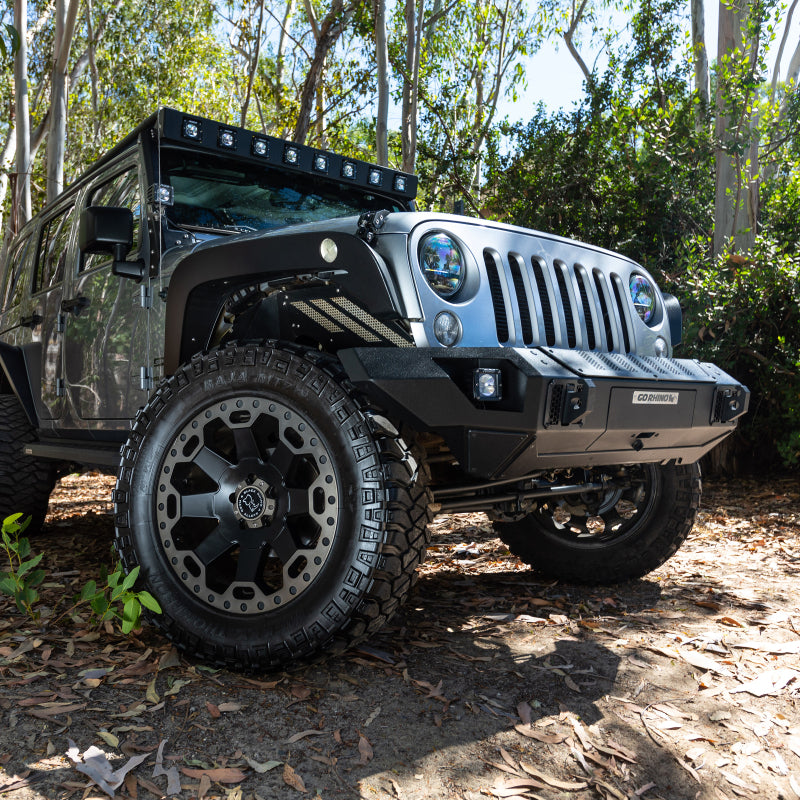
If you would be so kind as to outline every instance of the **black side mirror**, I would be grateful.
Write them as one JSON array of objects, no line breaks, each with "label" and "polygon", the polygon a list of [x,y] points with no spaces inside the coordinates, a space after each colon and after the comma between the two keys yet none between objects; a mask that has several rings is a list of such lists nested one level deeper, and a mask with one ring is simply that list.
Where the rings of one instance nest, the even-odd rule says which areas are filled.
[{"label": "black side mirror", "polygon": [[89,206],[81,214],[79,226],[79,248],[82,253],[107,253],[113,256],[112,272],[117,275],[141,281],[145,275],[145,265],[143,261],[126,261],[125,256],[133,245],[133,212],[125,207]]}]

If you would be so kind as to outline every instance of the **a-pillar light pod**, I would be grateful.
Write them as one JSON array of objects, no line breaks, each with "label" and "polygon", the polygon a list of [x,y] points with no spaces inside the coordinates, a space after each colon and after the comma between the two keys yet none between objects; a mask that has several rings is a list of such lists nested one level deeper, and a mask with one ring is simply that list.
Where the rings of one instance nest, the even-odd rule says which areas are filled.
[{"label": "a-pillar light pod", "polygon": [[490,368],[478,368],[474,370],[473,377],[474,398],[479,401],[497,401],[502,399],[502,377],[500,369]]}]

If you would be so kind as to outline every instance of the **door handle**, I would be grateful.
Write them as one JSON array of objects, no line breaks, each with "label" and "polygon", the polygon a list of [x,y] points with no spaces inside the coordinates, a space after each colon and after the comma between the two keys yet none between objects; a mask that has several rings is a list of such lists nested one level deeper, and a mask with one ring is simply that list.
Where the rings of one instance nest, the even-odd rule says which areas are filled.
[{"label": "door handle", "polygon": [[82,311],[90,305],[90,299],[84,296],[80,295],[73,298],[63,300],[61,303],[61,311],[71,313],[78,317]]},{"label": "door handle", "polygon": [[32,328],[36,327],[42,323],[43,319],[41,315],[34,313],[32,315],[20,318],[19,323],[19,327],[27,327]]}]

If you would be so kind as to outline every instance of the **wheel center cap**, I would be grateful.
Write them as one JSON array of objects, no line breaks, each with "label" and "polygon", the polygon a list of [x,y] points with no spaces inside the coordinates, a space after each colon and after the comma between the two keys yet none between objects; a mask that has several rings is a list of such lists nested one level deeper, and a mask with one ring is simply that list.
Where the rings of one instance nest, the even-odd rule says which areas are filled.
[{"label": "wheel center cap", "polygon": [[276,508],[276,503],[274,499],[268,496],[269,486],[266,482],[260,479],[256,479],[251,482],[246,481],[239,485],[233,498],[234,515],[249,528],[261,527],[269,523]]}]

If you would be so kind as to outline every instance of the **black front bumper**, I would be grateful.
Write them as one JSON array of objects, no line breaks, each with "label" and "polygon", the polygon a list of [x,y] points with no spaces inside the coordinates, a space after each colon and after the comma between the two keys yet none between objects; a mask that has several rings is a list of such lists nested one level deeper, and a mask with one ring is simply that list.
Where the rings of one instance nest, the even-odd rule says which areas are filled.
[{"label": "black front bumper", "polygon": [[[440,433],[465,472],[478,477],[494,479],[518,477],[540,469],[652,462],[690,463],[697,460],[733,431],[749,403],[749,390],[714,365],[697,361],[546,348],[458,348],[454,349],[356,348],[338,352],[351,381],[369,396],[420,431]],[[502,399],[491,403],[473,399],[474,370],[480,367],[501,370],[503,390]]]}]

